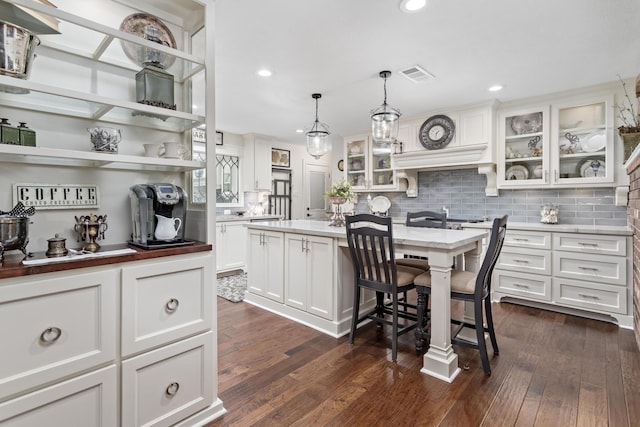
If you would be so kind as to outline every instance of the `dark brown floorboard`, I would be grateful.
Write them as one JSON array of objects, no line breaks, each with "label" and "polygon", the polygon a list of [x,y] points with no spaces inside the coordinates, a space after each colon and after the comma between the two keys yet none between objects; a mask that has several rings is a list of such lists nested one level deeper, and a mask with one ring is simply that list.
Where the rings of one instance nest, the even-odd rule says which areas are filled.
[{"label": "dark brown floorboard", "polygon": [[[484,375],[477,350],[455,347],[462,371],[452,384],[421,374],[422,356],[416,357],[412,332],[400,337],[397,364],[390,361],[391,345],[387,328],[381,330],[370,324],[360,328],[353,346],[349,345],[347,336],[335,339],[309,328],[245,303],[234,303],[218,298],[218,395],[229,412],[206,427],[237,426],[486,426],[612,426],[640,426],[640,354],[632,332],[608,323],[510,304],[494,304],[494,315],[500,355],[495,357],[488,342],[492,373],[490,377]],[[454,306],[452,312],[459,314],[462,306]]]}]

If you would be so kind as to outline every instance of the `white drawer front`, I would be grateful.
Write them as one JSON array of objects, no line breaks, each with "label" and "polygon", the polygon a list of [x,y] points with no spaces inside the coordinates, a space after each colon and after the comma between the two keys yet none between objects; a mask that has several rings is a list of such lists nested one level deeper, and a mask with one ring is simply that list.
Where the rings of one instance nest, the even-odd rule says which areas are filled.
[{"label": "white drawer front", "polygon": [[627,314],[627,289],[623,287],[593,284],[586,282],[567,279],[558,279],[554,278],[554,301],[559,304],[568,305],[598,311],[603,311],[622,314]]},{"label": "white drawer front", "polygon": [[190,335],[212,329],[215,298],[213,289],[215,273],[213,266],[213,257],[208,255],[201,257],[142,264],[137,266],[122,268],[122,355],[127,356]]},{"label": "white drawer front", "polygon": [[214,336],[212,331],[132,358],[122,363],[122,426],[169,426],[212,404],[214,397],[213,357]]},{"label": "white drawer front", "polygon": [[505,237],[504,246],[511,246],[527,248],[546,249],[551,249],[551,234],[544,232],[534,232],[508,229]]},{"label": "white drawer front", "polygon": [[542,301],[551,301],[551,277],[545,276],[522,273],[500,270],[494,270],[494,290],[498,292],[524,297],[528,299],[534,299]]},{"label": "white drawer front", "polygon": [[556,251],[554,254],[554,276],[561,277],[592,281],[600,283],[606,283],[625,286],[627,285],[627,277],[626,258],[604,255],[582,254],[567,252]]},{"label": "white drawer front", "polygon": [[49,426],[109,427],[118,425],[117,409],[116,366],[112,366],[71,379],[0,404],[0,426],[22,427]]},{"label": "white drawer front", "polygon": [[553,237],[553,245],[555,250],[576,251],[574,252],[627,256],[627,238],[624,236],[596,235],[584,234],[575,234],[555,233]]},{"label": "white drawer front", "polygon": [[503,247],[496,268],[522,272],[535,273],[547,275],[551,274],[551,251],[511,247]]},{"label": "white drawer front", "polygon": [[112,360],[116,357],[116,292],[118,283],[116,269],[97,272],[57,277],[12,285],[0,286],[0,335],[3,341],[0,368],[0,399],[58,379]]}]

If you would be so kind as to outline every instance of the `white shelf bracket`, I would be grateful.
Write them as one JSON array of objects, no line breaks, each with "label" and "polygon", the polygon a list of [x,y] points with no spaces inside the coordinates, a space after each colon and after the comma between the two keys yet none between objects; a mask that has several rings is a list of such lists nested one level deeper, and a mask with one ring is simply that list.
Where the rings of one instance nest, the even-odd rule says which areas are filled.
[{"label": "white shelf bracket", "polygon": [[478,173],[486,176],[486,185],[485,192],[486,196],[497,197],[499,194],[497,187],[497,181],[496,164],[486,164],[478,167]]},{"label": "white shelf bracket", "polygon": [[407,188],[406,193],[407,197],[411,198],[415,198],[418,194],[417,177],[417,170],[396,170],[395,173],[396,179],[405,179],[407,182]]}]

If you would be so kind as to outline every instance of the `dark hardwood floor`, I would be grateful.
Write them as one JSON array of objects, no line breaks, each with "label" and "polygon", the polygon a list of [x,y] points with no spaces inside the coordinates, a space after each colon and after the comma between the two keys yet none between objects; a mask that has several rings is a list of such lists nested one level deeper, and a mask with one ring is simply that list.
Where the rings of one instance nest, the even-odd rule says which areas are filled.
[{"label": "dark hardwood floor", "polygon": [[[455,347],[461,366],[466,366],[452,384],[421,374],[422,356],[416,357],[412,333],[400,337],[397,363],[391,362],[388,328],[381,332],[372,324],[361,327],[354,346],[348,345],[348,337],[335,339],[304,326],[245,303],[234,304],[218,297],[218,395],[229,412],[208,426],[475,426],[640,426],[640,354],[632,331],[619,328],[612,324],[511,304],[494,304],[494,318],[501,355],[495,357],[489,352],[493,373],[489,378],[483,374],[477,350]],[[458,313],[462,307],[456,306],[452,310]]]}]

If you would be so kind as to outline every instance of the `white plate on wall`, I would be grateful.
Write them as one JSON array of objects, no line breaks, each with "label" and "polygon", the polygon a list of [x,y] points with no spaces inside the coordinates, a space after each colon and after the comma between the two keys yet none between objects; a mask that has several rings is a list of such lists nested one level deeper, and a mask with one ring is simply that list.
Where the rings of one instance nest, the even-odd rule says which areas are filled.
[{"label": "white plate on wall", "polygon": [[375,196],[371,201],[371,206],[372,212],[377,213],[384,213],[388,212],[389,208],[390,208],[391,204],[390,200],[387,197],[383,196]]}]

